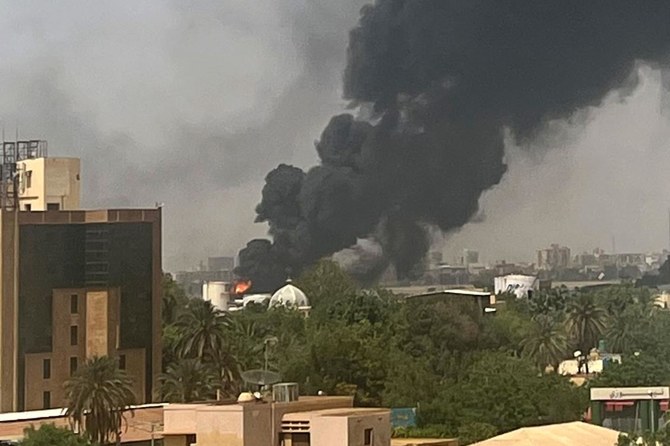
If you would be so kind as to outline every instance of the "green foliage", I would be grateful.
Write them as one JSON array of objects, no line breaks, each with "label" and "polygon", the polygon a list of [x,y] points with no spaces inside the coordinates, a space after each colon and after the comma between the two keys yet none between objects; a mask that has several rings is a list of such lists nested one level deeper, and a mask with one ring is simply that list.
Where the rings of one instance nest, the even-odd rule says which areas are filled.
[{"label": "green foliage", "polygon": [[569,356],[570,352],[568,337],[563,323],[550,315],[540,314],[532,320],[530,329],[522,342],[523,354],[532,359],[542,372],[548,366],[552,366],[554,370],[557,370],[559,365],[562,360]]},{"label": "green foliage", "polygon": [[617,363],[612,363],[595,379],[590,383],[594,387],[612,387],[670,385],[670,364],[665,360],[642,352],[639,356],[635,355],[627,356],[623,357],[621,364]]},{"label": "green foliage", "polygon": [[473,422],[464,425],[458,428],[458,437],[460,445],[467,445],[481,441],[496,435],[498,430],[494,425],[478,422]]},{"label": "green foliage", "polygon": [[162,399],[168,402],[183,403],[213,399],[215,396],[215,384],[218,380],[214,369],[206,364],[203,364],[199,358],[180,358],[173,364],[169,366],[166,372],[160,376]]},{"label": "green foliage", "polygon": [[118,437],[120,427],[126,411],[135,403],[135,396],[132,390],[132,381],[126,373],[118,368],[116,359],[108,357],[95,357],[86,361],[69,381],[65,381],[65,389],[66,413],[77,425],[83,426],[88,438],[95,442],[104,444],[111,438]]},{"label": "green foliage", "polygon": [[598,303],[594,295],[587,293],[579,293],[570,300],[567,307],[567,326],[568,332],[572,335],[576,345],[584,354],[588,354],[592,348],[596,347],[606,327],[607,319],[607,313]]},{"label": "green foliage", "polygon": [[316,310],[320,307],[322,303],[332,302],[355,293],[357,288],[355,282],[341,269],[337,263],[329,260],[322,260],[308,270],[296,281],[295,285],[305,292],[305,294],[309,297],[311,306]]},{"label": "green foliage", "polygon": [[36,430],[34,426],[24,429],[24,437],[19,443],[20,446],[92,446],[91,441],[81,436],[77,435],[70,430],[66,428],[57,427],[52,424],[42,424]]},{"label": "green foliage", "polygon": [[187,305],[189,299],[186,295],[184,290],[180,287],[169,273],[163,273],[162,286],[163,292],[161,314],[163,326],[166,326],[174,323],[179,315]]},{"label": "green foliage", "polygon": [[449,432],[445,431],[444,426],[425,426],[423,427],[403,427],[395,428],[392,433],[392,438],[450,438]]},{"label": "green foliage", "polygon": [[[174,402],[208,398],[218,389],[232,395],[244,388],[238,371],[265,367],[280,372],[283,380],[298,382],[302,394],[313,394],[320,390],[331,395],[354,395],[357,404],[393,407],[416,407],[419,427],[395,430],[395,436],[460,437],[463,445],[523,426],[579,420],[588,405],[588,387],[577,388],[566,377],[544,371],[547,365],[556,366],[578,349],[588,353],[604,337],[611,349],[625,352],[623,364],[610,366],[592,384],[612,386],[670,384],[670,372],[662,359],[670,356],[670,342],[665,340],[670,329],[670,313],[654,309],[649,291],[628,286],[613,287],[596,292],[556,290],[536,294],[532,300],[507,299],[495,315],[485,315],[477,305],[465,299],[430,302],[399,299],[386,290],[359,290],[334,262],[322,261],[295,282],[309,297],[314,309],[309,317],[284,307],[270,308],[255,304],[231,314],[222,314],[201,301],[191,301],[163,331],[169,363],[161,380],[165,397]],[[267,338],[278,340],[265,350]]]},{"label": "green foliage", "polygon": [[529,309],[532,315],[541,315],[554,317],[557,314],[565,312],[568,303],[575,297],[575,293],[570,292],[566,287],[562,287],[535,293],[528,302]]},{"label": "green foliage", "polygon": [[218,357],[220,353],[226,350],[226,341],[225,330],[228,324],[227,315],[213,307],[211,302],[203,300],[192,300],[174,325],[178,333],[177,351],[180,357],[195,357],[212,360]]},{"label": "green foliage", "polygon": [[623,433],[619,435],[616,446],[670,446],[670,427],[666,426],[655,433],[647,432],[640,435],[638,434],[625,434]]},{"label": "green foliage", "polygon": [[[453,417],[453,411],[468,420],[486,423],[497,427],[499,431],[506,431],[525,426],[578,419],[583,409],[578,389],[565,378],[554,374],[546,375],[539,373],[533,364],[522,358],[515,357],[501,352],[485,352],[465,369],[446,392],[453,405],[447,408]],[[454,420],[457,427],[465,423]]]}]

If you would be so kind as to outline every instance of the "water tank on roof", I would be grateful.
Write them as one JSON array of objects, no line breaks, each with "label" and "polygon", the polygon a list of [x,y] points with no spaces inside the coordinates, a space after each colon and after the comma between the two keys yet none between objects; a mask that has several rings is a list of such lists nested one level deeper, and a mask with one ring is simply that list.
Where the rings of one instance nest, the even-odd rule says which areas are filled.
[{"label": "water tank on roof", "polygon": [[278,402],[288,402],[297,401],[299,397],[299,389],[297,383],[279,383],[272,386],[273,401]]}]

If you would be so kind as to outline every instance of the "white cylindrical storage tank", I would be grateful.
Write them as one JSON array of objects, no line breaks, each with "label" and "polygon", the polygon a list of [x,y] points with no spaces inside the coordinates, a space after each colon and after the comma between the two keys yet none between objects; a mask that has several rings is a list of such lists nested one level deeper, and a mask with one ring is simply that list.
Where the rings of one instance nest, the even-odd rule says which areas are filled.
[{"label": "white cylindrical storage tank", "polygon": [[211,302],[214,307],[220,310],[227,311],[228,309],[230,298],[228,286],[228,282],[212,281],[203,283],[203,299]]}]

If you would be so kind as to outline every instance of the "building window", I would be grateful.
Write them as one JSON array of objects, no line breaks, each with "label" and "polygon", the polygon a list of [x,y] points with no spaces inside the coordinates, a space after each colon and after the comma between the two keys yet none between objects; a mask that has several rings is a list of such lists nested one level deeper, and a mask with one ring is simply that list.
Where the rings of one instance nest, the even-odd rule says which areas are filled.
[{"label": "building window", "polygon": [[71,357],[70,360],[70,376],[74,375],[76,373],[78,366],[78,358],[76,357]]},{"label": "building window", "polygon": [[26,188],[31,188],[32,181],[32,171],[27,171],[26,174]]},{"label": "building window", "polygon": [[44,391],[43,394],[43,407],[44,409],[48,409],[51,408],[51,395],[50,391]]},{"label": "building window", "polygon": [[74,325],[70,327],[70,343],[73,347],[74,346],[78,345],[78,326]]},{"label": "building window", "polygon": [[119,354],[119,369],[121,370],[125,370],[126,368],[126,356],[125,354],[121,354],[120,356]]},{"label": "building window", "polygon": [[71,314],[77,314],[78,312],[78,297],[75,293],[70,296],[70,310]]},{"label": "building window", "polygon": [[50,379],[51,375],[51,364],[50,359],[44,359],[43,362],[43,378],[46,379]]},{"label": "building window", "polygon": [[31,210],[31,204],[25,204],[25,210],[30,212]]},{"label": "building window", "polygon": [[373,429],[365,429],[364,434],[364,446],[370,446],[372,445],[373,435]]},{"label": "building window", "polygon": [[60,204],[58,203],[47,203],[47,211],[58,211],[60,208]]}]

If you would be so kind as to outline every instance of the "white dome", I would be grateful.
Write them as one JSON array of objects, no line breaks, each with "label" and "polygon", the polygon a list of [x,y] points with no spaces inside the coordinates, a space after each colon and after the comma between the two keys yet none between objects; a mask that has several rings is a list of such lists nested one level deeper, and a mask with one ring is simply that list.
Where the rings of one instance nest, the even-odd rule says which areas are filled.
[{"label": "white dome", "polygon": [[292,284],[289,280],[286,285],[275,292],[270,299],[269,307],[281,305],[283,306],[297,308],[309,306],[309,302],[304,292]]}]

